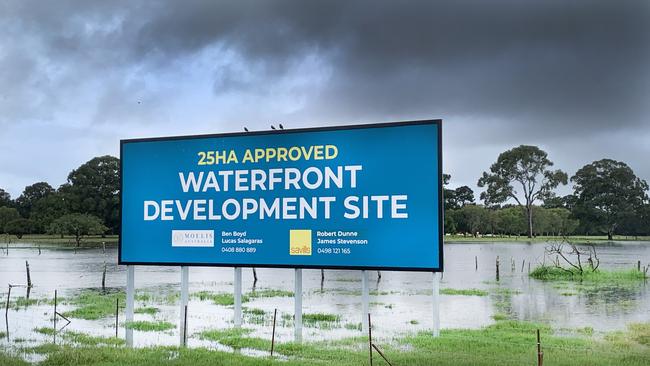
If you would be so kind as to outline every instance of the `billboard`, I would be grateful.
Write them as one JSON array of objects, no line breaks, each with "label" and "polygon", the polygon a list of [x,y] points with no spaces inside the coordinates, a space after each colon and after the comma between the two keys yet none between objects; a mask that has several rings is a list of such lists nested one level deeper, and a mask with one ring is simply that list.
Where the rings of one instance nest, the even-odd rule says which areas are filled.
[{"label": "billboard", "polygon": [[121,176],[121,229],[119,249],[119,264],[128,264],[363,269],[438,271],[442,269],[441,120],[429,120],[351,126],[122,140],[120,148]]}]

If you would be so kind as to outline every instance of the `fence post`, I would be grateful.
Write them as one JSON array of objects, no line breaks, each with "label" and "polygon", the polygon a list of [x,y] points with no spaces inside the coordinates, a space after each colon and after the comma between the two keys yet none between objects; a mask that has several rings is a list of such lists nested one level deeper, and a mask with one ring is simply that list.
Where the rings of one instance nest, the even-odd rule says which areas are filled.
[{"label": "fence post", "polygon": [[272,339],[271,350],[270,355],[273,356],[274,348],[275,332],[276,326],[277,308],[275,308],[274,311],[273,322],[272,335]]},{"label": "fence post", "polygon": [[371,317],[370,313],[367,314],[368,328],[368,332],[369,352],[369,360],[370,366],[374,365],[373,364],[372,345],[372,341],[371,322]]},{"label": "fence post", "polygon": [[6,308],[5,315],[6,319],[8,317],[8,313],[10,302],[10,298],[12,286],[13,285],[9,284],[7,297]]},{"label": "fence post", "polygon": [[105,261],[104,264],[102,276],[102,281],[101,283],[102,291],[105,291],[105,285],[106,275],[107,265]]},{"label": "fence post", "polygon": [[53,343],[56,344],[56,335],[57,325],[56,327],[57,319],[57,308],[58,296],[57,290],[55,290],[54,299],[54,305],[53,324]]},{"label": "fence post", "polygon": [[499,275],[499,266],[500,262],[499,260],[499,256],[497,256],[496,259],[496,281],[499,281],[500,276]]},{"label": "fence post", "polygon": [[185,305],[183,315],[184,316],[183,321],[183,347],[186,347],[187,345],[187,321],[188,307],[189,306]]},{"label": "fence post", "polygon": [[30,270],[30,269],[28,261],[24,261],[26,262],[26,268],[27,284],[28,288],[34,287],[32,285],[31,279]]},{"label": "fence post", "polygon": [[543,353],[541,350],[541,346],[540,331],[541,330],[537,329],[537,354],[538,366],[543,366]]}]

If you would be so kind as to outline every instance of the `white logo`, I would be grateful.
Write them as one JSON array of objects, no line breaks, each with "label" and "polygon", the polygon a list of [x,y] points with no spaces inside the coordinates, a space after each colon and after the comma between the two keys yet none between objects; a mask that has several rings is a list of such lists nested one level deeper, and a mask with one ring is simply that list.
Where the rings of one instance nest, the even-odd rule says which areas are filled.
[{"label": "white logo", "polygon": [[172,230],[172,247],[214,247],[214,230]]}]

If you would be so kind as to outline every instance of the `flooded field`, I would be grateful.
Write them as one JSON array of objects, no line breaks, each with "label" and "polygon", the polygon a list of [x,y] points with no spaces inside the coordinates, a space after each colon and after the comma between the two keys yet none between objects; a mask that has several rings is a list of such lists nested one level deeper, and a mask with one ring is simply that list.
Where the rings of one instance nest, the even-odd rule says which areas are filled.
[{"label": "flooded field", "polygon": [[[614,284],[608,282],[587,284],[541,281],[529,278],[527,271],[544,261],[544,244],[506,243],[450,244],[445,246],[445,270],[441,285],[441,328],[480,328],[502,318],[545,322],[555,329],[592,329],[596,332],[626,329],[627,323],[646,322],[650,317],[650,289],[645,281],[630,281]],[[65,340],[65,333],[110,337],[115,335],[115,311],[97,316],[77,316],[71,311],[79,308],[79,294],[96,295],[100,291],[104,262],[107,266],[106,290],[114,295],[110,301],[123,297],[126,275],[125,267],[117,266],[117,249],[42,249],[40,255],[37,246],[19,244],[0,256],[0,294],[4,308],[9,284],[17,285],[26,284],[25,260],[29,262],[34,287],[27,302],[25,287],[14,287],[0,343],[4,347],[37,345],[52,341],[53,335],[45,328],[52,328],[53,300],[55,289],[61,299],[58,311],[68,316],[72,322],[58,335]],[[325,270],[325,281],[321,282],[321,270],[303,270],[303,312],[305,319],[303,334],[305,341],[360,336],[361,310],[361,272]],[[432,328],[432,277],[431,273],[383,272],[370,271],[371,291],[370,308],[373,319],[373,335],[386,339]],[[178,345],[180,268],[176,267],[141,267],[136,267],[136,321],[145,321],[141,327],[134,325],[134,345]],[[254,287],[251,268],[243,271],[244,325],[251,337],[270,339],[273,310],[278,309],[277,341],[283,342],[293,340],[293,269],[256,269],[259,279]],[[227,342],[217,342],[204,331],[232,328],[233,308],[231,304],[233,269],[191,267],[190,272],[190,300],[188,308],[188,345],[228,349]],[[640,260],[643,267],[650,263],[650,242],[622,242],[596,245],[602,269],[634,269]],[[119,337],[124,337],[123,308],[119,313]],[[495,279],[495,263],[497,255],[500,259],[500,281]]]}]

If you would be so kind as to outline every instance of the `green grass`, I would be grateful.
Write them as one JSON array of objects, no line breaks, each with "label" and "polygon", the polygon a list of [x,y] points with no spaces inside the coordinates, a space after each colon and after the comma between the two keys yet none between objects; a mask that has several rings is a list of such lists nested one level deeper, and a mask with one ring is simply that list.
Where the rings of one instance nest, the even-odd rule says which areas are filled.
[{"label": "green grass", "polygon": [[47,342],[49,343],[44,343],[37,346],[32,347],[24,348],[25,351],[29,353],[34,353],[44,355],[53,353],[59,350],[60,350],[60,346],[52,343]]},{"label": "green grass", "polygon": [[124,292],[103,293],[104,292],[93,290],[85,290],[76,296],[64,300],[65,304],[76,306],[76,308],[70,311],[65,312],[63,316],[74,318],[78,318],[88,320],[96,320],[115,315],[116,305],[116,301],[118,298],[123,306],[125,302],[125,296]]},{"label": "green grass", "polygon": [[510,319],[508,318],[510,317],[506,314],[502,313],[494,313],[496,314],[492,315],[492,319],[496,321],[502,321]]},{"label": "green grass", "polygon": [[26,308],[30,306],[38,304],[38,300],[31,298],[29,299],[25,297],[18,297],[10,303],[11,307],[17,310],[21,308]]},{"label": "green grass", "polygon": [[314,325],[321,326],[331,326],[331,323],[336,323],[340,321],[340,315],[321,313],[306,313],[302,315],[303,324],[306,326],[310,326]]},{"label": "green grass", "polygon": [[244,313],[245,313],[258,316],[263,316],[267,313],[262,309],[256,308],[245,308],[243,309]]},{"label": "green grass", "polygon": [[646,274],[635,269],[629,270],[619,270],[615,271],[597,270],[596,271],[586,270],[581,273],[575,269],[563,269],[551,266],[538,266],[530,273],[530,277],[541,280],[548,281],[573,281],[596,282],[614,282],[637,281],[642,281],[646,279]]},{"label": "green grass", "polygon": [[487,296],[488,292],[484,290],[476,289],[473,288],[469,289],[458,289],[448,288],[444,288],[440,290],[440,294],[445,295],[451,295],[474,296]]},{"label": "green grass", "polygon": [[293,297],[295,292],[290,291],[275,289],[262,289],[260,290],[252,291],[244,295],[250,298],[259,298],[280,297]]},{"label": "green grass", "polygon": [[162,321],[134,321],[125,323],[125,328],[141,331],[155,332],[162,331],[170,330],[175,328],[175,325],[168,322]]},{"label": "green grass", "polygon": [[[375,339],[378,345],[393,364],[418,366],[431,365],[505,365],[509,366],[534,365],[536,361],[536,330],[540,328],[545,364],[565,366],[580,365],[610,365],[633,366],[650,364],[650,323],[630,325],[627,331],[608,333],[603,340],[588,333],[571,336],[555,336],[551,328],[542,324],[513,321],[500,321],[495,324],[478,330],[457,329],[453,330],[442,330],[440,337],[433,338],[428,331],[418,333],[390,341]],[[250,366],[257,365],[285,365],[354,366],[367,364],[368,350],[365,336],[333,341],[294,343],[276,343],[276,352],[289,358],[276,360],[265,357],[250,357],[239,354],[203,349],[191,349],[172,347],[164,347],[133,349],[109,346],[87,347],[60,347],[47,354],[47,358],[40,366],[141,366],[175,366],[188,365],[197,366],[220,365]],[[251,348],[269,351],[271,340],[247,337],[253,332],[249,329],[243,329],[209,330],[198,334],[200,338],[217,342],[237,348]],[[7,356],[0,353],[0,364],[12,364],[4,361]],[[383,361],[376,360],[376,365],[384,365]]]},{"label": "green grass", "polygon": [[134,310],[134,313],[139,314],[146,314],[153,315],[159,312],[159,309],[155,307],[141,307],[143,308],[138,308]]},{"label": "green grass", "polygon": [[158,304],[162,304],[173,305],[179,302],[180,297],[180,293],[176,291],[172,292],[167,292],[159,293],[161,292],[152,293],[147,291],[145,292],[139,292],[135,294],[135,300],[144,303],[155,302]]},{"label": "green grass", "polygon": [[523,293],[519,290],[506,287],[495,287],[490,289],[490,292],[496,295],[502,295],[506,296],[517,295]]},{"label": "green grass", "polygon": [[270,340],[247,336],[254,330],[247,328],[228,328],[230,329],[208,330],[204,331],[198,334],[199,339],[215,341],[223,345],[238,349],[245,348],[249,348],[265,350],[270,350],[271,341]]},{"label": "green grass", "polygon": [[[218,293],[206,291],[202,291],[191,294],[192,298],[198,299],[202,301],[212,301],[215,305],[230,306],[234,305],[234,294],[230,293]],[[242,304],[249,301],[248,295],[242,295]]]},{"label": "green grass", "polygon": [[62,334],[62,338],[73,343],[84,346],[117,346],[124,345],[125,343],[124,339],[113,337],[109,337],[93,336],[83,333],[71,331],[66,331]]},{"label": "green grass", "polygon": [[350,330],[354,330],[361,331],[362,329],[362,323],[346,323],[344,326],[344,328]]},{"label": "green grass", "polygon": [[5,366],[26,366],[30,364],[20,358],[13,356],[5,354],[3,351],[0,351],[0,365]]},{"label": "green grass", "polygon": [[33,329],[33,331],[40,334],[47,335],[49,336],[54,335],[55,331],[54,328],[48,327],[39,327],[41,328],[37,328]]}]

